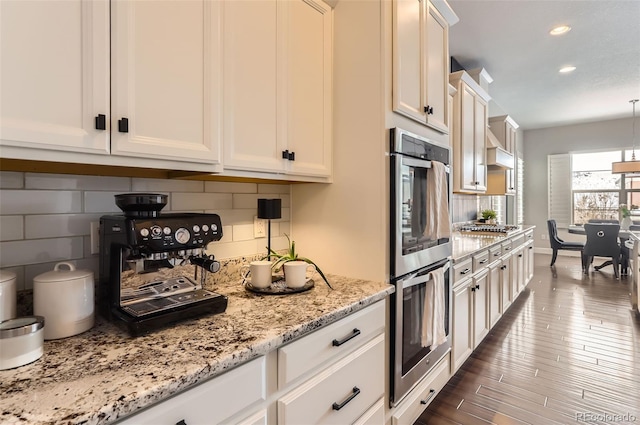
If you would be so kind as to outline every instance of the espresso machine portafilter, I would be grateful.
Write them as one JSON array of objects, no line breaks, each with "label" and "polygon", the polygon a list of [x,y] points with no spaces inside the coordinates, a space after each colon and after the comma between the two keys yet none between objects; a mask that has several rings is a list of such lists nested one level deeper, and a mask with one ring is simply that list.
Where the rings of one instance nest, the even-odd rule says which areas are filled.
[{"label": "espresso machine portafilter", "polygon": [[123,211],[125,215],[111,215],[100,217],[100,265],[99,298],[100,312],[110,320],[125,326],[132,335],[141,334],[179,320],[204,314],[221,313],[227,308],[227,297],[205,289],[205,284],[208,273],[217,272],[221,266],[214,256],[206,253],[206,247],[210,242],[220,240],[222,236],[222,226],[218,214],[160,214],[160,210],[167,204],[167,196],[159,194],[116,194],[116,203]]}]

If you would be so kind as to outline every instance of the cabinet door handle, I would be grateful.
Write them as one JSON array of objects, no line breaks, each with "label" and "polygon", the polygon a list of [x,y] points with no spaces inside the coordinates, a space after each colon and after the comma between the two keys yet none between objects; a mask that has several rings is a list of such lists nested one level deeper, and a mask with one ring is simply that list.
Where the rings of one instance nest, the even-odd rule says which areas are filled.
[{"label": "cabinet door handle", "polygon": [[429,394],[426,399],[420,401],[420,404],[426,405],[429,401],[435,394],[435,390],[434,389],[430,389]]},{"label": "cabinet door handle", "polygon": [[128,124],[128,118],[124,118],[124,116],[122,119],[118,120],[118,131],[122,133],[128,133],[129,129]]},{"label": "cabinet door handle", "polygon": [[533,246],[531,246],[527,249],[531,249],[529,250],[533,249]]},{"label": "cabinet door handle", "polygon": [[475,292],[476,288],[473,286],[470,288],[472,292]]},{"label": "cabinet door handle", "polygon": [[431,107],[428,105],[424,107],[424,112],[428,115],[432,115],[433,113],[433,107]]},{"label": "cabinet door handle", "polygon": [[467,268],[460,272],[461,276],[462,275],[468,274],[471,270],[472,269]]},{"label": "cabinet door handle", "polygon": [[337,347],[342,345],[352,339],[361,334],[360,330],[356,328],[354,328],[351,334],[339,341],[340,340],[335,339],[332,341],[332,345]]},{"label": "cabinet door handle", "polygon": [[519,258],[524,256],[522,255],[524,254],[519,254],[518,256]]},{"label": "cabinet door handle", "polygon": [[295,151],[294,153],[293,151],[289,153],[288,158],[291,161],[295,161]]},{"label": "cabinet door handle", "polygon": [[106,130],[106,117],[104,114],[100,114],[95,117],[95,129],[98,130]]},{"label": "cabinet door handle", "polygon": [[352,394],[350,395],[341,403],[334,402],[332,406],[333,410],[340,410],[352,400],[359,394],[360,394],[360,389],[357,387],[353,387],[352,392]]},{"label": "cabinet door handle", "polygon": [[282,158],[285,159],[289,159],[289,152],[288,150],[284,150],[283,152],[282,150]]},{"label": "cabinet door handle", "polygon": [[282,152],[282,158],[284,159],[291,160],[291,161],[295,160],[295,152],[286,150],[285,150],[283,151]]},{"label": "cabinet door handle", "polygon": [[176,425],[187,425],[184,419],[181,420],[176,423]]},{"label": "cabinet door handle", "polygon": [[478,284],[476,284],[475,287],[478,291],[480,289],[480,285]]}]

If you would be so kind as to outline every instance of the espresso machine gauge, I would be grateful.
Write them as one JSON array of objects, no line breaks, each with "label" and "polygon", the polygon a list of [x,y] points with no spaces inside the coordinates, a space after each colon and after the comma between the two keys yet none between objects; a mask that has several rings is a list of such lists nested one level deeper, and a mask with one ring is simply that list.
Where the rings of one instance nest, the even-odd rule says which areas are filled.
[{"label": "espresso machine gauge", "polygon": [[156,194],[116,194],[116,204],[123,210],[124,215],[103,215],[100,220],[100,257],[99,302],[100,312],[110,320],[122,325],[134,336],[147,332],[180,320],[200,315],[224,312],[227,306],[227,297],[204,288],[208,273],[216,273],[221,267],[214,257],[206,253],[207,244],[222,239],[222,226],[218,214],[159,214],[167,201],[166,195]]}]

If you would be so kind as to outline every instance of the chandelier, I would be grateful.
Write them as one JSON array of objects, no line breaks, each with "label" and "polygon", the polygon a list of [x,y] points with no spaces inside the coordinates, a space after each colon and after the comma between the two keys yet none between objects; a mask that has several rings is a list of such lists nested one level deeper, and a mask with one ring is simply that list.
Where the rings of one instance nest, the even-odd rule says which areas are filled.
[{"label": "chandelier", "polygon": [[617,174],[640,173],[640,161],[636,160],[635,155],[635,104],[640,100],[638,99],[628,101],[633,105],[632,132],[632,156],[630,161],[612,162],[612,173]]}]

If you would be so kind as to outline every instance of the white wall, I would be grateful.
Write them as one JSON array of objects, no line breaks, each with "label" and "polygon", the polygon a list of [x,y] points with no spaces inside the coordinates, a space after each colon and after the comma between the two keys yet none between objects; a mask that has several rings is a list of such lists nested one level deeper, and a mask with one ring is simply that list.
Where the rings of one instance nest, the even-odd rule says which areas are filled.
[{"label": "white wall", "polygon": [[90,223],[98,221],[101,215],[122,213],[115,204],[113,194],[132,192],[147,192],[169,194],[169,203],[162,212],[202,212],[219,214],[223,225],[223,237],[221,241],[211,243],[207,249],[219,259],[251,256],[266,251],[266,238],[253,238],[253,218],[257,213],[257,198],[282,198],[282,219],[272,221],[272,249],[284,249],[287,243],[284,233],[290,234],[290,185],[173,180],[94,176],[63,175],[11,172],[0,172],[0,267],[18,273],[18,290],[32,288],[33,276],[51,270],[58,261],[71,261],[77,268],[93,270],[97,280],[99,256],[90,254]]},{"label": "white wall", "polygon": [[[535,247],[549,248],[548,240],[542,240],[541,236],[548,234],[546,222],[548,213],[547,208],[548,204],[547,155],[583,151],[591,151],[630,148],[632,144],[632,118],[621,119],[566,126],[524,131],[523,135],[524,161],[525,159],[524,189],[525,193],[524,204],[525,223],[536,225],[535,234]],[[584,240],[584,237],[569,234],[562,232],[561,238],[568,240]]]}]

